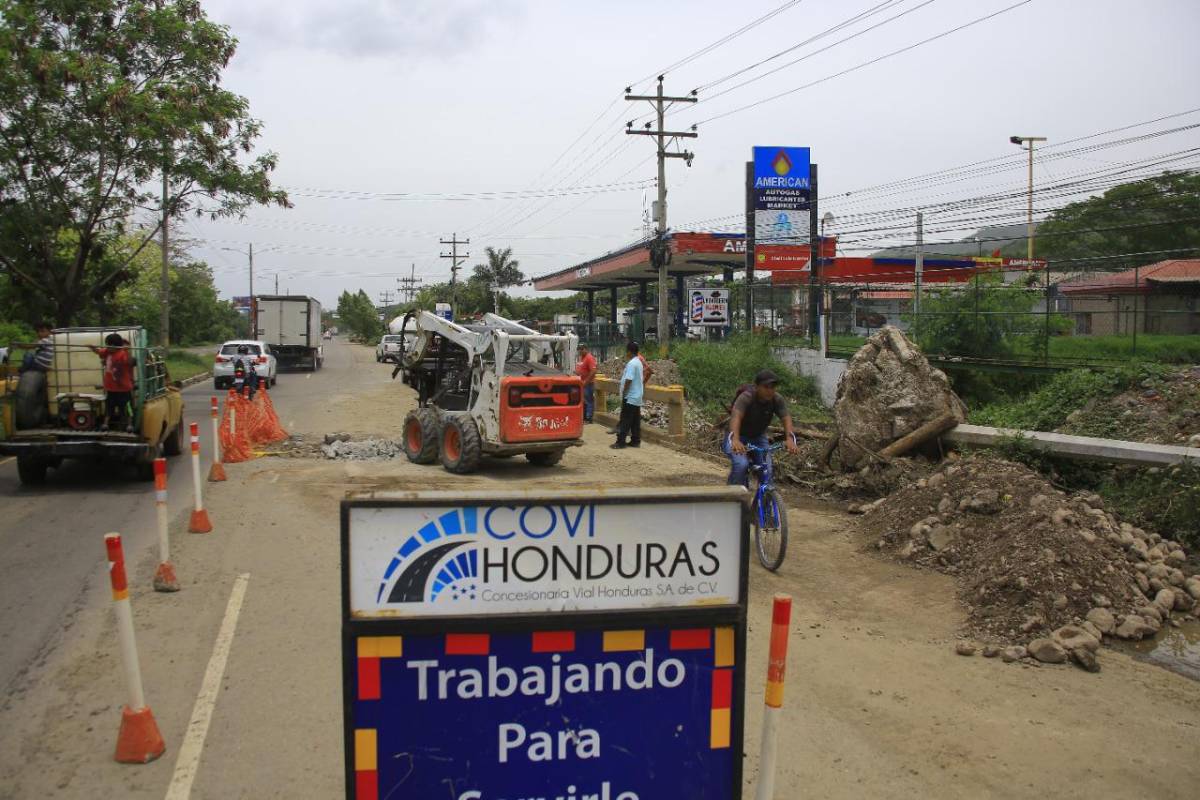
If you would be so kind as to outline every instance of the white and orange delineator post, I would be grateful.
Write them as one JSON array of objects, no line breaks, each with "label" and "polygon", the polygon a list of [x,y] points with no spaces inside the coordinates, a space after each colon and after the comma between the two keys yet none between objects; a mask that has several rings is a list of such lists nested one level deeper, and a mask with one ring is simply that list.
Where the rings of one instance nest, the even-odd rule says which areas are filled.
[{"label": "white and orange delineator post", "polygon": [[165,750],[165,744],[152,713],[145,701],[137,652],[121,538],[118,533],[109,533],[104,536],[121,653],[130,701],[122,710],[122,717],[115,754],[116,761],[123,763],[147,763],[161,756]]},{"label": "white and orange delineator post", "polygon": [[202,500],[202,485],[200,459],[199,424],[193,421],[190,426],[191,449],[194,495],[194,509],[190,518],[188,530],[193,533],[207,533],[212,531],[212,525]]},{"label": "white and orange delineator post", "polygon": [[774,597],[768,661],[767,682],[764,698],[765,702],[756,800],[774,800],[778,728],[783,702],[792,597],[778,593]]},{"label": "white and orange delineator post", "polygon": [[220,435],[219,402],[217,396],[211,396],[211,418],[213,441],[213,453],[212,462],[208,476],[208,481],[213,482],[227,481],[227,477],[222,462]]},{"label": "white and orange delineator post", "polygon": [[170,560],[169,543],[169,525],[167,499],[167,468],[166,459],[161,457],[154,460],[154,475],[157,521],[160,557],[160,562],[153,579],[153,587],[157,592],[174,592],[180,589],[173,565]]}]

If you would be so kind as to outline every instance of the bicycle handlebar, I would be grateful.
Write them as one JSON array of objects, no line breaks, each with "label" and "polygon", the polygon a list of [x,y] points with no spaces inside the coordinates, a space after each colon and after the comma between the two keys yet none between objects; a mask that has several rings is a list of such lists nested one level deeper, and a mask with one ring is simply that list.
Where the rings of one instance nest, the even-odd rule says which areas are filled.
[{"label": "bicycle handlebar", "polygon": [[746,444],[745,447],[748,452],[773,452],[782,449],[785,445],[782,443],[774,443],[765,448],[756,445]]}]

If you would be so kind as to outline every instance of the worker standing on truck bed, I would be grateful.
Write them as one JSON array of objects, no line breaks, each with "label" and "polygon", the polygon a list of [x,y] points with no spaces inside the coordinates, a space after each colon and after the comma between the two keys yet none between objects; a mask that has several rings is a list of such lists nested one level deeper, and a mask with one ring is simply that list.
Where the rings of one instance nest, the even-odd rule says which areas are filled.
[{"label": "worker standing on truck bed", "polygon": [[38,338],[37,346],[34,352],[25,354],[20,371],[35,370],[45,373],[49,372],[53,365],[54,357],[54,342],[51,334],[52,330],[51,325],[47,322],[42,321],[35,324],[35,331]]},{"label": "worker standing on truck bed", "polygon": [[105,337],[106,348],[90,347],[101,359],[104,365],[103,379],[106,418],[101,430],[120,429],[132,432],[133,422],[131,413],[133,394],[133,377],[132,362],[126,342],[119,334],[114,332]]}]

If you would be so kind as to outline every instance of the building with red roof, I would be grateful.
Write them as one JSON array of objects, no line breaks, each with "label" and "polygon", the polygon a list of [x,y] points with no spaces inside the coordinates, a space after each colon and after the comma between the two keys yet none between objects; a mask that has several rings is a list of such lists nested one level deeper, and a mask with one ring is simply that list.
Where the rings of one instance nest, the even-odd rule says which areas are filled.
[{"label": "building with red roof", "polygon": [[1092,274],[1059,284],[1058,290],[1067,299],[1069,311],[1075,322],[1075,333],[1083,335],[1130,334],[1134,332],[1154,334],[1200,334],[1200,259],[1172,259],[1116,273]]}]

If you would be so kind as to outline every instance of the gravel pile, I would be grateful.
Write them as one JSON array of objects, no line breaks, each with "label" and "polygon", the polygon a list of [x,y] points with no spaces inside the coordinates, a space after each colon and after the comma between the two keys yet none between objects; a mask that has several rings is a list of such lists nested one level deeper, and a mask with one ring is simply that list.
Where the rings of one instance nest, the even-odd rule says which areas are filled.
[{"label": "gravel pile", "polygon": [[[957,579],[959,596],[968,611],[967,633],[989,644],[984,655],[1002,655],[1008,660],[1030,657],[1051,664],[1071,659],[1086,669],[1098,669],[1094,655],[1104,636],[1135,640],[1153,635],[1176,614],[1200,613],[1200,580],[1182,545],[1119,521],[1095,494],[1066,495],[1024,465],[981,457],[956,460],[885,498],[851,509],[863,514],[859,525],[880,550],[905,562],[952,575]],[[956,650],[965,656],[970,644]]]},{"label": "gravel pile", "polygon": [[326,442],[320,446],[320,452],[326,459],[357,460],[389,459],[405,455],[403,449],[399,443],[388,439],[373,438],[355,441],[344,435],[326,436]]},{"label": "gravel pile", "polygon": [[[649,384],[660,386],[683,385],[677,365],[673,360],[665,359],[663,360],[649,360],[647,363],[652,371]],[[598,370],[601,374],[618,381],[628,360],[623,357],[614,357],[598,364]]]}]

